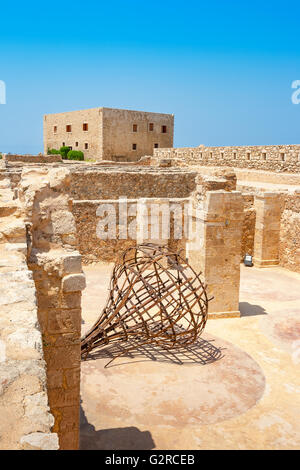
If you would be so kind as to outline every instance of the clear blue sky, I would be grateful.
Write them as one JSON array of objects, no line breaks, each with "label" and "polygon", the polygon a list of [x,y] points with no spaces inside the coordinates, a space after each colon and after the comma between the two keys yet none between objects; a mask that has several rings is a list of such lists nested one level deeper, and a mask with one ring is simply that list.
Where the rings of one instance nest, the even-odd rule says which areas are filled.
[{"label": "clear blue sky", "polygon": [[183,1],[101,1],[53,0],[49,2],[1,2],[0,55],[0,79],[7,83],[7,105],[0,105],[0,151],[7,152],[34,153],[42,151],[42,114],[101,106],[171,113],[175,114],[175,146],[222,145],[300,144],[300,105],[293,105],[291,83],[300,78],[300,44],[299,37],[300,3],[295,1]]}]

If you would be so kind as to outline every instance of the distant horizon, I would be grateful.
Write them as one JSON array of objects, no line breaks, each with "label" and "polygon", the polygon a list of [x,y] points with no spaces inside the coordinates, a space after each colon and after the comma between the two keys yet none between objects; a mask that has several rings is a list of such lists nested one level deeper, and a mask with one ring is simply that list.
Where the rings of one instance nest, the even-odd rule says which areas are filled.
[{"label": "distant horizon", "polygon": [[43,115],[58,113],[97,107],[125,109],[171,114],[175,115],[174,147],[221,146],[240,146],[297,145],[300,140],[300,99],[291,99],[296,91],[292,84],[298,83],[300,97],[300,48],[298,36],[300,7],[297,1],[264,3],[255,0],[246,2],[213,0],[209,3],[190,0],[184,4],[177,0],[161,2],[154,0],[151,5],[134,0],[124,2],[117,0],[112,4],[91,0],[85,8],[79,0],[60,2],[53,0],[47,14],[35,2],[27,3],[21,2],[4,4],[0,10],[4,19],[0,32],[1,45],[0,82],[0,152],[36,154],[43,151]]}]

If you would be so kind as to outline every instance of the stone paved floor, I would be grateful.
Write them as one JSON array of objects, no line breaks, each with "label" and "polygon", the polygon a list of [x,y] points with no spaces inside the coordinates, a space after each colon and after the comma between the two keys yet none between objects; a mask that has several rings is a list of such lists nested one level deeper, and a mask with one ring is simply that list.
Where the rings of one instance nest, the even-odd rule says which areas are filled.
[{"label": "stone paved floor", "polygon": [[[116,359],[109,368],[104,368],[110,357],[110,349],[103,350],[82,365],[81,449],[287,449],[297,449],[300,444],[299,412],[300,408],[300,275],[278,268],[257,269],[242,266],[240,302],[241,318],[209,320],[204,333],[199,342],[188,350],[176,354],[164,352],[150,347],[139,351],[131,357],[126,356]],[[111,265],[99,264],[85,268],[88,286],[83,295],[83,331],[93,324],[105,304]]]}]

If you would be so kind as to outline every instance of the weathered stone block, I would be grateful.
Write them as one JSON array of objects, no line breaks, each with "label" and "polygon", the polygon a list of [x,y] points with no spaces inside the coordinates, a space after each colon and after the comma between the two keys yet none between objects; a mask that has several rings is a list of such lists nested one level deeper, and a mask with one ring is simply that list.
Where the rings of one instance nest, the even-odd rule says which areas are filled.
[{"label": "weathered stone block", "polygon": [[86,286],[85,274],[71,274],[64,276],[64,277],[62,281],[62,288],[64,292],[73,292],[82,291]]}]

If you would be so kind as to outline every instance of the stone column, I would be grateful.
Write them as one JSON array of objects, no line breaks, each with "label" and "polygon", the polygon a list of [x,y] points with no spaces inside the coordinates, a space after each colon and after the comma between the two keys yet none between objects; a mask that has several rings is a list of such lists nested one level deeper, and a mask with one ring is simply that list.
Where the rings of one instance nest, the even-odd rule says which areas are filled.
[{"label": "stone column", "polygon": [[277,265],[279,264],[279,247],[280,233],[281,203],[281,198],[280,193],[270,192],[265,192],[255,196],[254,206],[256,211],[256,219],[254,245],[254,256],[253,261],[255,266],[260,267],[265,267]]},{"label": "stone column", "polygon": [[209,297],[215,296],[209,303],[209,314],[210,318],[227,317],[240,317],[239,306],[240,264],[240,258],[243,214],[243,202],[242,193],[235,191],[231,192],[221,191],[208,191],[201,209],[196,211],[193,222],[195,226],[196,232],[192,240],[188,241],[188,259],[193,268],[197,271],[202,270]]}]

